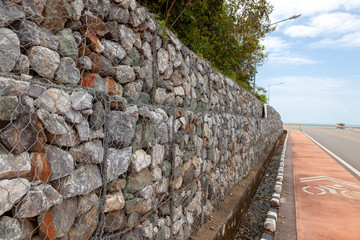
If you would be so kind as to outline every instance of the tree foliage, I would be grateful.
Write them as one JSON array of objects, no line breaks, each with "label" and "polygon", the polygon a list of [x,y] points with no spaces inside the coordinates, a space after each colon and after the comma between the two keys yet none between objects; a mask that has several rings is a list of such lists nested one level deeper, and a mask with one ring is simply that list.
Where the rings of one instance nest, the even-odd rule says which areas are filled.
[{"label": "tree foliage", "polygon": [[[265,60],[266,56],[263,46],[260,45],[260,40],[269,32],[273,30],[270,26],[269,15],[272,11],[272,8],[266,0],[142,0],[140,3],[158,16],[158,18],[164,22],[166,26],[176,33],[183,43],[199,55],[208,60],[219,70],[224,74],[231,78],[251,92],[253,77],[256,71],[256,65],[258,66]],[[265,100],[264,96],[258,99]],[[259,96],[264,94],[258,93]]]}]

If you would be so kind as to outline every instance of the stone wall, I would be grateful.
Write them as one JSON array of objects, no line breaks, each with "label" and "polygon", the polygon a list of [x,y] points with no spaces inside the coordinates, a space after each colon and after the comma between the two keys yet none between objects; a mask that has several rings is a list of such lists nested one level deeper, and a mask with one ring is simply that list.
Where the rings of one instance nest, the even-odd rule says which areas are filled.
[{"label": "stone wall", "polygon": [[173,33],[160,27],[151,15],[133,0],[0,0],[0,232],[0,236],[11,239],[88,239],[95,237],[102,239],[186,239],[205,222],[231,189],[243,179],[265,150],[274,144],[282,131],[280,115],[268,106],[268,119],[263,118],[263,104],[242,88],[211,68],[210,64],[197,56],[179,41]]}]

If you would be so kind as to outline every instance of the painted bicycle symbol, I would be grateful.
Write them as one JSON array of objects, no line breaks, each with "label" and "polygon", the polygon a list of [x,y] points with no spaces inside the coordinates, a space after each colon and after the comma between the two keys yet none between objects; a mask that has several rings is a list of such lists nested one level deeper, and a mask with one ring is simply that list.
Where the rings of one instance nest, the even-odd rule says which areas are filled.
[{"label": "painted bicycle symbol", "polygon": [[[309,186],[305,186],[301,189],[306,193],[314,195],[324,195],[328,193],[332,194],[336,194],[340,193],[342,195],[347,198],[353,199],[360,200],[360,186],[355,183],[342,180],[325,176],[318,176],[314,177],[300,178],[300,182],[306,182],[323,181],[325,180],[333,182],[338,184],[331,185]],[[346,185],[350,187],[357,188],[359,189],[359,191],[355,191],[347,189],[342,185]]]}]

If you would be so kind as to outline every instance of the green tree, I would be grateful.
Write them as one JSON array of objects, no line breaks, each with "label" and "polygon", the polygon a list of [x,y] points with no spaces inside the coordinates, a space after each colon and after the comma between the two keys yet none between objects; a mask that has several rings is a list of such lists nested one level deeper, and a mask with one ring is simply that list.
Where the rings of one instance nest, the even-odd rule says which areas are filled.
[{"label": "green tree", "polygon": [[260,41],[265,35],[273,30],[270,26],[269,15],[272,11],[272,8],[266,0],[144,0],[139,2],[158,16],[159,20],[164,21],[165,25],[177,34],[183,43],[199,55],[208,60],[212,63],[214,67],[250,91],[252,91],[252,85],[253,77],[256,71],[256,65],[260,65],[266,57],[263,46],[261,46]]}]

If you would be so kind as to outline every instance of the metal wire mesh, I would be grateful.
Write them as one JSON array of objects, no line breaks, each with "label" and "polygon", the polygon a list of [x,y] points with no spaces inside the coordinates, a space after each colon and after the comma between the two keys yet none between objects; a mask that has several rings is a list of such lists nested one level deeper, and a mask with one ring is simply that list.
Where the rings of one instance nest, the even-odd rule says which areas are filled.
[{"label": "metal wire mesh", "polygon": [[161,28],[150,14],[132,0],[10,0],[0,0],[0,238],[13,239],[186,239],[201,226],[233,187],[239,183],[257,161],[259,154],[275,142],[283,123],[274,109],[268,109],[269,119],[262,119],[262,104],[230,80],[213,71],[208,63],[198,57],[182,44],[171,32]]}]

